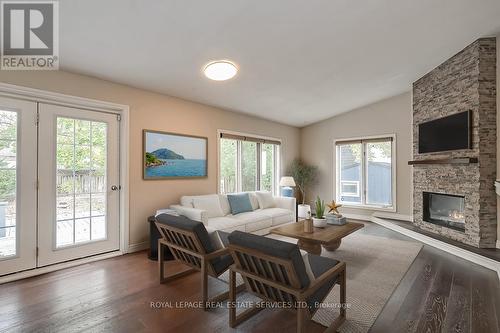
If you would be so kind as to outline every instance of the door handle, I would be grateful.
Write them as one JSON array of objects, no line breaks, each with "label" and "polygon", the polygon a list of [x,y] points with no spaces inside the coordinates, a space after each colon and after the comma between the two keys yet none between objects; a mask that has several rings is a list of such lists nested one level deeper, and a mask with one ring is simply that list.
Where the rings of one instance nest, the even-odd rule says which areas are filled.
[{"label": "door handle", "polygon": [[112,185],[111,188],[112,191],[116,191],[122,188],[121,187],[121,186]]}]

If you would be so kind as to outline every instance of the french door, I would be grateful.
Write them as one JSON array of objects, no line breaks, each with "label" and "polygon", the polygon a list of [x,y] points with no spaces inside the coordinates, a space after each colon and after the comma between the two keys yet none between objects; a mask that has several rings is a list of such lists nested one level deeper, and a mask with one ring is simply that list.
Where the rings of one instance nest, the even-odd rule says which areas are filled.
[{"label": "french door", "polygon": [[[113,114],[54,105],[0,98],[0,275],[44,266],[112,251],[119,250],[119,119]],[[2,204],[6,207],[2,216]]]},{"label": "french door", "polygon": [[37,204],[36,186],[37,172],[36,168],[37,154],[37,131],[36,127],[37,111],[36,103],[0,97],[0,275],[28,269],[36,267],[36,224],[37,214],[36,210]]},{"label": "french door", "polygon": [[39,147],[38,178],[39,184],[38,265],[42,266],[111,251],[119,249],[119,192],[118,115],[45,104],[39,104]]}]

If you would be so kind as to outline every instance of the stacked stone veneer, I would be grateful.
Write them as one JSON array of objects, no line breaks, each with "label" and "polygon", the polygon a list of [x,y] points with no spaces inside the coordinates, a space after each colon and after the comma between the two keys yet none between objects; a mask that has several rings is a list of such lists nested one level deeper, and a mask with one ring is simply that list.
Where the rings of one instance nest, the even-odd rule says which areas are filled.
[{"label": "stacked stone veneer", "polygon": [[[465,165],[437,164],[419,165],[413,166],[413,202],[414,224],[420,228],[478,247],[495,247],[497,226],[496,199],[494,184],[496,175],[496,38],[484,38],[476,41],[413,84],[413,155],[415,160],[466,157],[477,157],[480,163]],[[418,127],[420,123],[468,110],[472,110],[472,149],[422,154],[418,154]],[[465,197],[465,233],[423,221],[423,199],[422,195],[423,191],[461,195]]]}]

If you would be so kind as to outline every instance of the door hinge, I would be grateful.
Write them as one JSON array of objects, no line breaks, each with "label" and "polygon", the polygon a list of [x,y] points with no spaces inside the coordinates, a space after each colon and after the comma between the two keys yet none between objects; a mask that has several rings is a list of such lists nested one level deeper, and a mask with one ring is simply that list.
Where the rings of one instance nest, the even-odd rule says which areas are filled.
[{"label": "door hinge", "polygon": [[36,247],[36,257],[40,256],[39,255],[39,247]]},{"label": "door hinge", "polygon": [[38,112],[36,115],[35,125],[38,126],[39,124],[40,117]]},{"label": "door hinge", "polygon": [[121,115],[118,114],[117,117],[117,121],[121,121]]},{"label": "door hinge", "polygon": [[38,191],[39,187],[39,180],[36,180],[36,188]]}]

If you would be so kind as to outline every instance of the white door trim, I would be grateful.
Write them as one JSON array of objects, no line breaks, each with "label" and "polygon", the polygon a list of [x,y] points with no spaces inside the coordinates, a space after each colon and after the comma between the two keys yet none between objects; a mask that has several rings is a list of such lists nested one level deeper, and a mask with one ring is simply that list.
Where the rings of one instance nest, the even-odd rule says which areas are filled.
[{"label": "white door trim", "polygon": [[[129,249],[129,165],[130,161],[129,150],[129,129],[130,109],[128,105],[119,104],[58,93],[20,86],[0,82],[0,96],[45,103],[80,108],[97,111],[114,113],[121,115],[120,128],[120,183],[122,188],[120,192],[120,248],[119,253],[128,253]],[[55,266],[54,269],[60,269]]]}]

